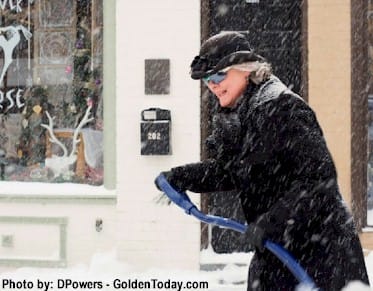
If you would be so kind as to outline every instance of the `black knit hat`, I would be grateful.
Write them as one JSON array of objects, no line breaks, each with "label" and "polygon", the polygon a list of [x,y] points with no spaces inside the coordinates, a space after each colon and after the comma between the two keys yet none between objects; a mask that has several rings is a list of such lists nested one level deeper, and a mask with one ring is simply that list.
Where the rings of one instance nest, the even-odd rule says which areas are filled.
[{"label": "black knit hat", "polygon": [[231,31],[233,32],[222,32],[211,37],[202,44],[199,55],[195,57],[191,65],[191,77],[194,79],[200,79],[208,75],[209,75],[229,66],[246,62],[255,61],[265,61],[265,59],[259,55],[255,54],[253,49],[248,41],[243,34]]}]

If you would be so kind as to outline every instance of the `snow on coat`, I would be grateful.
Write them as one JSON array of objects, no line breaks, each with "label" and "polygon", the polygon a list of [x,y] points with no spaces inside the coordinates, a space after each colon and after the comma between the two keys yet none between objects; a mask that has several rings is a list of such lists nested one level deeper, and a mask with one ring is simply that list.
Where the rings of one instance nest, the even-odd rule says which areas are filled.
[{"label": "snow on coat", "polygon": [[[211,192],[229,190],[237,190],[240,194],[240,200],[248,224],[254,222],[265,229],[267,238],[284,246],[294,255],[320,288],[324,290],[340,290],[350,281],[359,280],[369,285],[363,254],[357,232],[351,215],[343,202],[338,186],[336,169],[313,110],[297,95],[291,91],[273,75],[270,79],[259,85],[250,84],[235,108],[229,109],[223,108],[214,121],[218,125],[207,141],[209,148],[214,150],[214,158],[200,162],[173,168],[170,173],[170,183],[180,190],[188,190],[196,192]],[[296,280],[284,265],[273,255],[266,251],[256,253],[249,268],[248,290],[293,290],[297,284]]]}]

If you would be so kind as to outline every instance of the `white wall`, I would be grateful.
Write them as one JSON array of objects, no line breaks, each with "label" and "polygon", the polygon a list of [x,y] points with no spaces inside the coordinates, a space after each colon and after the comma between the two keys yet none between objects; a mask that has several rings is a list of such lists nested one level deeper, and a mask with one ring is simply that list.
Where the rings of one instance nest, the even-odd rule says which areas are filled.
[{"label": "white wall", "polygon": [[[66,196],[65,203],[63,198],[59,198],[49,201],[47,199],[33,202],[24,195],[24,199],[17,202],[8,201],[2,199],[0,206],[2,210],[0,220],[0,237],[6,235],[12,237],[12,245],[5,247],[0,244],[0,259],[7,260],[21,260],[21,264],[11,261],[7,264],[0,264],[0,272],[4,270],[24,265],[29,267],[32,262],[32,266],[40,266],[47,261],[59,261],[60,257],[60,249],[65,247],[66,251],[66,266],[70,267],[83,263],[88,264],[95,253],[103,252],[106,253],[115,249],[116,226],[116,221],[115,204],[96,203],[94,199],[80,203],[78,199],[69,201]],[[60,229],[58,224],[48,222],[49,219],[56,219],[66,219],[66,233],[60,233]],[[101,219],[103,222],[101,231],[97,231],[95,225],[97,219]],[[14,221],[4,221],[4,217],[14,218]],[[29,222],[32,217],[41,220],[34,222]],[[27,217],[26,222],[22,222],[23,217]],[[66,236],[66,242],[62,239]]]},{"label": "white wall", "polygon": [[[160,267],[195,268],[199,266],[200,230],[199,223],[174,206],[162,206],[155,204],[153,200],[159,193],[154,186],[154,178],[162,171],[174,166],[199,160],[200,150],[200,119],[199,82],[192,80],[189,75],[190,64],[194,56],[198,54],[200,39],[200,0],[195,0],[117,0],[117,19],[116,37],[117,43],[117,113],[117,173],[119,252],[120,259],[141,268]],[[172,156],[140,156],[140,112],[150,107],[159,107],[171,110],[172,126]],[[144,95],[144,59],[163,58],[170,59],[171,86],[169,95]],[[199,196],[195,194],[194,199],[198,200]]]}]

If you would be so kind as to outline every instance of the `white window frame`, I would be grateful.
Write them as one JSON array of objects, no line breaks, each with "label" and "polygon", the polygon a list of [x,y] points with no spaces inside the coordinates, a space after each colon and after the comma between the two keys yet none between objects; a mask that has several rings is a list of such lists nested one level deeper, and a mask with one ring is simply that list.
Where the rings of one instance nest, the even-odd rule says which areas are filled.
[{"label": "white window frame", "polygon": [[103,108],[104,130],[104,184],[101,186],[93,186],[84,184],[64,183],[45,183],[31,182],[9,181],[0,181],[0,201],[36,201],[34,200],[47,201],[58,199],[68,200],[95,199],[100,198],[111,203],[115,202],[116,198],[116,116],[116,60],[115,56],[116,40],[116,0],[103,0],[103,15],[104,19],[103,36],[103,96],[104,104]]}]

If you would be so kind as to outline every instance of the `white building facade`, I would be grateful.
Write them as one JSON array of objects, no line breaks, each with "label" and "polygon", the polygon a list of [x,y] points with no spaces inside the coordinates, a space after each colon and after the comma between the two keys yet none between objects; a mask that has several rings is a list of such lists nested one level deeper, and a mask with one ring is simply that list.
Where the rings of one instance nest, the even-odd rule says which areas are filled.
[{"label": "white building facade", "polygon": [[[200,37],[200,1],[150,1],[104,0],[91,2],[92,20],[103,9],[103,72],[103,121],[104,183],[100,186],[69,183],[47,183],[35,181],[0,181],[0,270],[24,266],[55,267],[67,267],[82,263],[88,263],[95,253],[115,250],[119,259],[141,269],[156,267],[174,267],[194,269],[199,268],[200,224],[175,207],[162,206],[154,202],[160,192],[154,187],[154,179],[162,171],[179,164],[200,160],[200,84],[189,77],[190,62],[198,52]],[[142,111],[153,107],[168,109],[171,115],[170,155],[141,155],[140,121]],[[145,61],[149,59],[162,59],[168,62],[168,86],[166,94],[147,94],[145,88]],[[42,26],[44,9],[52,12],[53,6],[44,1],[36,2],[30,6],[28,1],[28,9],[38,15],[34,25],[47,34],[67,33],[67,24],[60,18],[58,24]],[[41,37],[41,32],[33,31],[33,14],[29,11],[30,30],[34,38]],[[27,12],[27,0],[17,9]],[[76,1],[68,1],[72,12],[79,8],[71,3]],[[30,52],[31,55],[37,50],[36,40]],[[74,16],[78,23],[81,16],[78,12]],[[16,9],[8,5],[3,10]],[[67,71],[71,67],[60,65]],[[44,44],[40,41],[40,52]],[[59,38],[56,46],[62,44]],[[95,32],[92,28],[92,40]],[[193,198],[198,203],[199,197]]]},{"label": "white building facade", "polygon": [[[116,250],[117,258],[141,269],[156,267],[187,269],[199,269],[201,244],[206,247],[206,235],[202,233],[200,224],[175,206],[164,206],[154,202],[160,193],[154,185],[154,179],[162,171],[175,166],[201,160],[201,143],[206,134],[205,126],[210,112],[206,98],[201,98],[200,82],[192,80],[189,75],[191,61],[198,52],[202,40],[220,30],[250,31],[255,37],[250,38],[255,46],[267,53],[284,82],[302,95],[316,111],[337,167],[341,190],[358,223],[359,230],[366,225],[367,199],[367,100],[367,62],[360,61],[367,58],[365,16],[368,3],[356,0],[290,1],[230,1],[180,0],[91,0],[87,10],[83,1],[63,0],[1,1],[0,47],[3,52],[0,79],[0,223],[0,270],[23,266],[66,267],[89,262],[95,253]],[[46,111],[50,111],[55,118],[56,133],[71,134],[90,103],[95,124],[89,126],[102,140],[88,143],[82,131],[85,147],[76,151],[76,162],[63,177],[55,177],[45,170],[47,158],[53,158],[51,145],[41,130],[41,124],[47,124]],[[144,144],[140,128],[143,110],[158,108],[170,110],[170,150],[168,154],[141,154]],[[96,169],[86,151],[89,145],[103,157],[103,163]],[[363,243],[369,249],[372,245],[372,231],[362,233]],[[192,199],[199,205],[201,196],[192,193]]]},{"label": "white building facade", "polygon": [[[117,164],[117,175],[118,251],[120,259],[144,267],[155,266],[196,268],[199,266],[200,228],[199,224],[174,206],[170,207],[157,205],[154,200],[159,193],[153,182],[155,177],[163,170],[167,170],[173,166],[200,160],[200,83],[192,80],[189,75],[190,64],[194,56],[198,54],[200,38],[200,1],[173,1],[169,0],[155,1],[121,1],[116,1],[116,54],[117,88],[116,92]],[[140,155],[140,116],[141,110],[156,107],[171,110],[171,155]],[[168,94],[158,95],[145,95],[145,59],[168,59],[170,63],[170,86]]]}]

